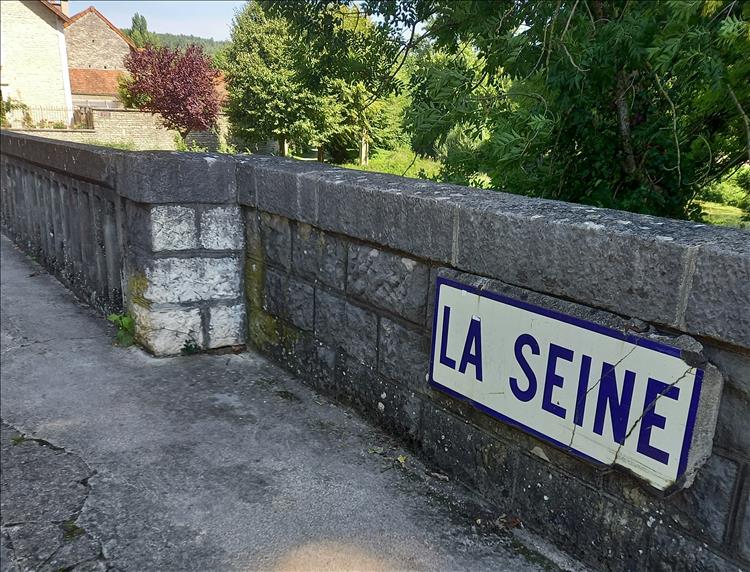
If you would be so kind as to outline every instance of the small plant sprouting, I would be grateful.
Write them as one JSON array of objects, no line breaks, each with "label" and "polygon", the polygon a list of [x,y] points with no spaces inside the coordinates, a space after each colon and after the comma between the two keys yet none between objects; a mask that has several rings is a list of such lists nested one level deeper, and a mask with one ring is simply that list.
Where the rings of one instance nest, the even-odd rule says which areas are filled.
[{"label": "small plant sprouting", "polygon": [[74,520],[67,520],[62,523],[63,534],[63,538],[68,541],[75,539],[75,538],[84,534],[85,530],[77,525]]},{"label": "small plant sprouting", "polygon": [[19,445],[25,442],[27,439],[25,436],[21,435],[15,435],[17,436],[13,436],[11,440],[13,445]]},{"label": "small plant sprouting", "polygon": [[128,347],[133,345],[135,336],[135,323],[132,317],[127,314],[114,314],[114,313],[107,316],[108,321],[112,322],[117,327],[117,331],[115,341],[117,346],[124,347]]},{"label": "small plant sprouting", "polygon": [[191,338],[185,339],[185,341],[181,350],[182,355],[190,355],[199,353],[201,350],[200,346]]}]

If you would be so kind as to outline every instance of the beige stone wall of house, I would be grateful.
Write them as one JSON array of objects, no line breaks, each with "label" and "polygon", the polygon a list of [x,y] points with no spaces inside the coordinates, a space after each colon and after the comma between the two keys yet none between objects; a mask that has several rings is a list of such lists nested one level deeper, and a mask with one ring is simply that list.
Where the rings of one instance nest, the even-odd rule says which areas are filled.
[{"label": "beige stone wall of house", "polygon": [[71,23],[65,28],[65,32],[68,54],[68,63],[70,68],[115,69],[124,71],[123,59],[129,53],[130,48],[126,41],[105,22],[94,13],[90,12]]},{"label": "beige stone wall of house", "polygon": [[64,34],[62,21],[49,9],[37,0],[1,0],[0,5],[0,80],[3,98],[11,97],[33,107],[54,107],[72,109]]}]

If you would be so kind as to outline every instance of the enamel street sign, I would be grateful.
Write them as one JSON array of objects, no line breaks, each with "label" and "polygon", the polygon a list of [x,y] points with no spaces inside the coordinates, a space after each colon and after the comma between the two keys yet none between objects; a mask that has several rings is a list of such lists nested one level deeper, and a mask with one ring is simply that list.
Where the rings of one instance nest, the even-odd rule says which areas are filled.
[{"label": "enamel street sign", "polygon": [[622,466],[662,491],[677,481],[686,469],[704,372],[680,360],[680,350],[651,340],[627,334],[600,325],[440,277],[437,281],[430,375],[431,385],[456,397],[468,400],[476,407],[497,418],[595,463]]}]

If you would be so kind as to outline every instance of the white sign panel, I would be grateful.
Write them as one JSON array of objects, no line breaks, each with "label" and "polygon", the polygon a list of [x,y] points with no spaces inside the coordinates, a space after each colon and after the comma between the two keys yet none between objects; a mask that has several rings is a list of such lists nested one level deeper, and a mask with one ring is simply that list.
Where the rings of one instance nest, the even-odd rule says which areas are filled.
[{"label": "white sign panel", "polygon": [[704,371],[682,362],[678,349],[534,305],[439,277],[437,282],[430,379],[432,386],[466,400],[485,412],[586,459],[606,465],[620,464],[663,491],[680,478],[686,467]]}]

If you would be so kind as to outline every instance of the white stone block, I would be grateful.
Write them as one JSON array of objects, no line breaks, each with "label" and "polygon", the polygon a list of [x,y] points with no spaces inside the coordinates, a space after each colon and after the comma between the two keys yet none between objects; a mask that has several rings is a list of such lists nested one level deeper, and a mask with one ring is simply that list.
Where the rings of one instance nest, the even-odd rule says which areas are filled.
[{"label": "white stone block", "polygon": [[148,285],[144,294],[145,298],[155,303],[175,303],[224,299],[235,299],[241,296],[241,264],[239,259],[226,257],[222,258],[199,258],[167,258],[154,260],[151,268],[147,269],[146,276]]},{"label": "white stone block", "polygon": [[146,308],[134,303],[130,309],[136,324],[136,340],[157,356],[172,355],[180,354],[186,342],[191,341],[201,347],[205,346],[202,334],[200,310],[196,308],[189,309],[185,308],[171,309]]},{"label": "white stone block", "polygon": [[238,250],[242,248],[244,236],[242,225],[241,214],[239,207],[219,207],[209,209],[201,213],[201,224],[200,243],[202,248],[216,250]]},{"label": "white stone block", "polygon": [[208,348],[215,348],[245,344],[245,331],[244,327],[245,309],[244,303],[239,305],[210,307],[209,338],[207,345]]},{"label": "white stone block", "polygon": [[153,251],[192,249],[198,247],[195,212],[191,208],[179,206],[154,206],[151,210],[151,228]]}]

